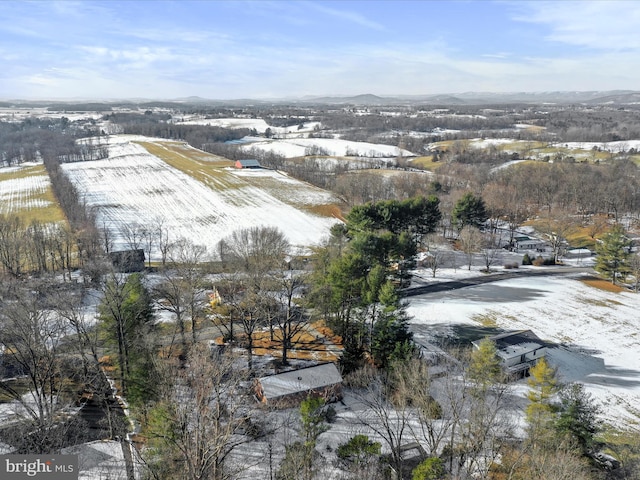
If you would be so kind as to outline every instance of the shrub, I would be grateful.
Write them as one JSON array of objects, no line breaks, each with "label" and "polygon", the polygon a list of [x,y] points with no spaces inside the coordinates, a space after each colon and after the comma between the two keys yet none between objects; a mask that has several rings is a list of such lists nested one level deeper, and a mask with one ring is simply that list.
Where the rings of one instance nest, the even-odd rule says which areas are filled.
[{"label": "shrub", "polygon": [[508,263],[504,264],[504,268],[507,269],[515,269],[519,268],[519,264],[516,262],[512,262],[514,263]]},{"label": "shrub", "polygon": [[369,440],[368,436],[359,434],[354,436],[347,442],[339,445],[337,449],[337,456],[344,460],[355,458],[360,459],[365,456],[370,455],[380,455],[381,451],[381,444],[378,442],[373,442]]},{"label": "shrub", "polygon": [[545,260],[542,256],[538,256],[532,261],[532,265],[537,266],[541,266],[545,264]]},{"label": "shrub", "polygon": [[528,253],[525,253],[522,260],[522,265],[532,265],[532,261]]},{"label": "shrub", "polygon": [[336,419],[337,415],[337,413],[333,405],[329,405],[324,408],[324,412],[325,421],[329,423],[333,423]]},{"label": "shrub", "polygon": [[439,457],[431,457],[420,463],[412,472],[412,480],[437,480],[443,477],[445,472],[443,464]]}]

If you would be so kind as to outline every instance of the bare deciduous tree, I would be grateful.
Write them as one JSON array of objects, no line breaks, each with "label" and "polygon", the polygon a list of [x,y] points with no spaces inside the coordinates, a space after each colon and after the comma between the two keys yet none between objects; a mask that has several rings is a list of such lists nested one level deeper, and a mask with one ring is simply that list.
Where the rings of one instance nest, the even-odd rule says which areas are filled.
[{"label": "bare deciduous tree", "polygon": [[567,213],[557,211],[553,212],[549,211],[548,215],[540,219],[536,224],[536,229],[543,234],[551,246],[554,262],[558,262],[564,251],[567,239],[572,233],[576,231],[577,223],[575,218],[566,214]]},{"label": "bare deciduous tree", "polygon": [[236,358],[226,354],[217,354],[212,358],[209,347],[198,343],[190,351],[187,361],[188,369],[175,365],[167,371],[168,382],[161,400],[150,414],[150,424],[144,433],[153,449],[147,453],[147,462],[154,477],[159,479],[218,480],[232,479],[248,465],[227,461],[235,448],[255,438],[246,434],[257,421],[246,397],[245,373],[237,368]]},{"label": "bare deciduous tree", "polygon": [[280,344],[282,356],[281,361],[283,365],[288,365],[288,352],[292,348],[294,338],[300,334],[307,326],[307,321],[306,316],[301,306],[296,303],[301,290],[305,284],[305,278],[302,273],[291,270],[284,270],[278,274],[277,282],[274,285],[277,290],[273,293],[277,299],[279,311],[274,315],[274,320],[278,328],[274,331],[274,340]]},{"label": "bare deciduous tree", "polygon": [[479,229],[470,225],[466,225],[460,232],[459,239],[462,251],[465,253],[467,260],[467,267],[470,271],[473,261],[473,255],[480,250],[482,244],[483,238],[482,234]]},{"label": "bare deciduous tree", "polygon": [[4,370],[14,380],[4,379],[0,384],[0,392],[12,399],[13,413],[8,423],[2,431],[3,441],[14,446],[18,451],[37,453],[57,452],[66,444],[75,441],[80,441],[85,427],[79,417],[66,415],[65,410],[76,402],[75,390],[68,387],[73,384],[73,379],[83,383],[82,369],[76,372],[72,359],[64,353],[63,338],[66,332],[63,320],[54,310],[47,308],[49,284],[31,284],[26,288],[22,285],[16,285],[11,295],[0,295],[0,345],[3,351]]},{"label": "bare deciduous tree", "polygon": [[433,278],[435,278],[438,269],[442,266],[446,256],[443,243],[440,237],[435,234],[430,234],[424,237],[424,245],[426,248],[428,256],[425,259],[425,265],[431,272]]},{"label": "bare deciduous tree", "polygon": [[145,228],[143,225],[136,223],[123,223],[120,228],[120,232],[122,236],[125,240],[129,249],[136,250],[142,248],[144,240],[145,234]]},{"label": "bare deciduous tree", "polygon": [[390,465],[398,473],[402,471],[403,462],[402,453],[402,448],[411,434],[410,423],[414,410],[410,403],[406,390],[395,390],[397,380],[403,381],[402,375],[396,378],[398,374],[396,370],[384,371],[378,371],[366,366],[362,371],[355,373],[363,377],[360,381],[366,386],[357,393],[357,399],[363,408],[358,416],[359,423],[364,427],[373,431],[384,443],[390,452]]}]

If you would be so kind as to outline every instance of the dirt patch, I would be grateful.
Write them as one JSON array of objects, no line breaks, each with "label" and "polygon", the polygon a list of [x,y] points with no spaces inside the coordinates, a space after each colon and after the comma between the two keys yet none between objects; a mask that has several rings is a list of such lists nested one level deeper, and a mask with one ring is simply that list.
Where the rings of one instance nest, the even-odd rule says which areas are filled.
[{"label": "dirt patch", "polygon": [[318,205],[306,207],[309,212],[325,217],[333,217],[345,221],[343,214],[341,210],[338,206],[333,204],[327,205]]},{"label": "dirt patch", "polygon": [[587,285],[594,288],[609,292],[618,293],[626,291],[626,289],[617,285],[613,284],[609,281],[595,277],[590,277],[580,280]]},{"label": "dirt patch", "polygon": [[[322,322],[316,322],[308,326],[310,327],[296,335],[292,342],[292,347],[287,353],[288,358],[300,360],[310,360],[326,362],[330,361],[334,362],[339,360],[339,357],[342,351],[342,338],[336,334]],[[277,357],[281,357],[281,344],[278,340],[279,336],[277,329],[274,330],[273,341],[271,338],[271,332],[268,330],[253,333],[253,355],[263,356],[267,355]],[[222,336],[213,341],[220,346],[223,343]],[[247,342],[241,336],[239,339],[241,343]]]}]

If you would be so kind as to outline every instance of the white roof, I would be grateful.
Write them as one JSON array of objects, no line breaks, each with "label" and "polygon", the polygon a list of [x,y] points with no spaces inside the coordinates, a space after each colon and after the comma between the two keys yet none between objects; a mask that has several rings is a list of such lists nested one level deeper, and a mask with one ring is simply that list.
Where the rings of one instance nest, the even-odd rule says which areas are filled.
[{"label": "white roof", "polygon": [[342,382],[342,378],[334,363],[327,363],[320,365],[263,377],[258,379],[263,389],[264,395],[267,399],[271,399],[296,393],[303,392],[337,384]]},{"label": "white roof", "polygon": [[498,350],[497,353],[500,357],[505,358],[509,358],[516,357],[521,355],[526,354],[544,347],[541,343],[530,342],[528,343],[523,343],[506,347]]}]

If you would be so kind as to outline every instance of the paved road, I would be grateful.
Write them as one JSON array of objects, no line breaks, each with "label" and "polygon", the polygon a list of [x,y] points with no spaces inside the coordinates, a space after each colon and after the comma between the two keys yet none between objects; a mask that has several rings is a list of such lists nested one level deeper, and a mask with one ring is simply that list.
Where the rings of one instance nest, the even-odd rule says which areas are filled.
[{"label": "paved road", "polygon": [[480,276],[451,281],[441,282],[435,282],[431,284],[409,287],[400,291],[402,297],[408,297],[417,296],[430,293],[446,291],[458,289],[493,282],[522,277],[572,275],[587,273],[594,273],[593,267],[541,267],[534,269],[525,269],[510,271],[505,273],[487,274]]}]

